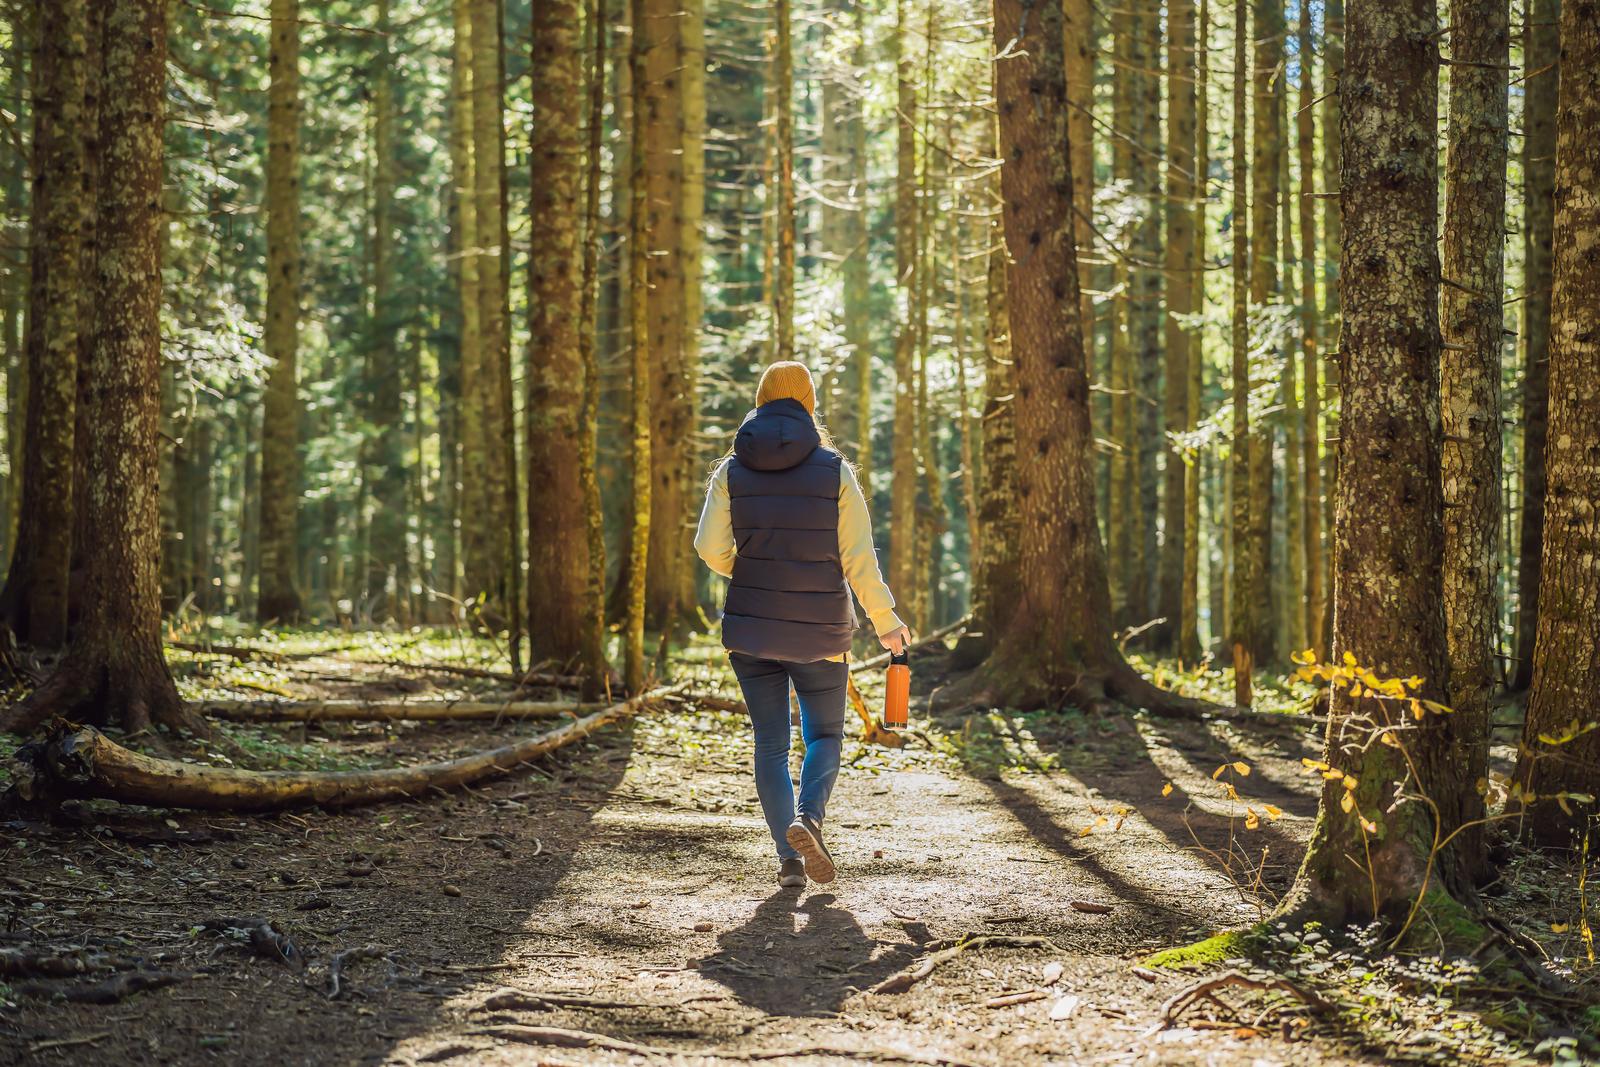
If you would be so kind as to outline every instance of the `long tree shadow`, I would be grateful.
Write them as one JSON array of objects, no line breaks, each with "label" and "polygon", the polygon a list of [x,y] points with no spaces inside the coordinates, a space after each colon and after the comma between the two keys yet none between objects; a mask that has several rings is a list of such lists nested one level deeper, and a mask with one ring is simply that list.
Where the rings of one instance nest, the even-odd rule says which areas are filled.
[{"label": "long tree shadow", "polygon": [[761,903],[746,922],[718,937],[719,951],[697,962],[702,975],[726,987],[741,1003],[773,1016],[826,1016],[835,1013],[848,996],[909,964],[932,938],[923,923],[906,924],[913,946],[896,945],[878,954],[879,942],[867,935],[851,911],[841,907],[833,893],[804,893],[801,889],[779,889]]},{"label": "long tree shadow", "polygon": [[[1004,746],[1010,758],[1030,771],[1027,781],[1047,782],[1065,791],[1058,772],[1065,772],[1090,797],[1093,810],[1084,817],[1084,825],[1070,828],[1063,824],[1061,813],[1015,781],[1008,781],[993,756],[979,745],[958,745],[964,767],[1044,847],[1064,857],[1121,900],[1155,908],[1171,921],[1209,922],[1215,918],[1215,902],[1210,893],[1188,893],[1171,884],[1139,885],[1129,877],[1136,867],[1118,863],[1118,851],[1104,846],[1104,834],[1115,834],[1124,816],[1134,813],[1162,836],[1173,851],[1196,857],[1193,862],[1211,872],[1208,888],[1220,888],[1223,881],[1248,885],[1256,876],[1232,835],[1243,830],[1245,812],[1241,804],[1236,826],[1208,811],[1157,766],[1148,748],[1127,724],[1113,723],[1110,731],[1097,731],[1098,719],[1070,711],[1059,716],[1031,715],[1026,734],[1010,716],[988,716],[985,725]],[[1299,857],[1304,843],[1264,819],[1256,832],[1266,835],[1270,857]]]}]

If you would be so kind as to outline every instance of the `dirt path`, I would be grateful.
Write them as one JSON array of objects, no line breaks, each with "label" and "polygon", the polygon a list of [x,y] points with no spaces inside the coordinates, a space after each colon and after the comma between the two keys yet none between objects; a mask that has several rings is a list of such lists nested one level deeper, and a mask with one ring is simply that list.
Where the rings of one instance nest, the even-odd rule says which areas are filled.
[{"label": "dirt path", "polygon": [[[312,812],[260,819],[190,814],[148,817],[82,808],[78,825],[8,824],[0,854],[0,902],[9,916],[0,944],[107,950],[182,979],[104,1007],[40,999],[0,984],[0,1063],[458,1064],[797,1063],[917,1062],[984,1065],[1082,1063],[1335,1064],[1394,1061],[1396,1048],[1352,1053],[1359,1043],[1306,1029],[1293,998],[1223,994],[1235,1007],[1207,1003],[1162,1029],[1161,1004],[1194,977],[1138,965],[1149,953],[1254,921],[1291,876],[1316,808],[1301,762],[1311,739],[1290,726],[1149,723],[1130,717],[978,715],[932,723],[910,748],[894,752],[849,742],[828,825],[842,875],[833,885],[781,892],[748,772],[750,741],[742,716],[681,710],[651,715],[565,752],[538,771],[457,796],[334,815]],[[343,758],[425,759],[502,741],[512,727],[333,726],[286,735]],[[963,953],[902,994],[865,991],[940,945],[975,933],[1049,939],[1045,947],[992,946]],[[295,942],[306,963],[297,968],[201,927],[217,917],[270,919]],[[388,676],[343,678],[340,688],[420,687]],[[561,1048],[573,1031],[602,1036],[612,1047]],[[302,670],[338,680],[349,665],[313,664]],[[994,998],[1036,992],[1037,998],[994,1006]],[[1247,804],[1262,824],[1246,830]]]}]

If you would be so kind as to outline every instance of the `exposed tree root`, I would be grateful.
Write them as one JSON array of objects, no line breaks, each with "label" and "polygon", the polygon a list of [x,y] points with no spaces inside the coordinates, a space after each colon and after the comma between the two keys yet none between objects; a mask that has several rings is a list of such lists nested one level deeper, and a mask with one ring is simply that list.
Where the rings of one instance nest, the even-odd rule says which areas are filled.
[{"label": "exposed tree root", "polygon": [[104,655],[94,649],[79,646],[71,649],[48,679],[26,699],[0,715],[0,731],[28,734],[53,717],[65,717],[95,725],[117,724],[132,734],[159,725],[178,733],[209,736],[210,730],[204,720],[184,706],[159,651],[122,650],[116,656]]},{"label": "exposed tree root", "polygon": [[79,949],[63,953],[37,951],[25,948],[0,948],[0,978],[54,978],[78,976],[96,970],[130,967],[135,965],[133,961]]},{"label": "exposed tree root", "polygon": [[1048,938],[1035,936],[995,935],[978,935],[965,937],[888,976],[868,990],[875,994],[894,994],[904,992],[933,973],[937,967],[969,950],[996,947],[1049,949],[1059,951],[1060,947]]},{"label": "exposed tree root", "polygon": [[1164,1003],[1159,1020],[1144,1036],[1151,1036],[1176,1024],[1179,1014],[1201,999],[1209,999],[1215,991],[1228,987],[1241,987],[1250,989],[1287,992],[1300,1000],[1316,1013],[1328,1012],[1332,1006],[1316,994],[1282,978],[1264,979],[1253,978],[1236,971],[1229,971],[1220,975],[1199,981],[1179,991]]},{"label": "exposed tree root", "polygon": [[369,701],[347,700],[291,701],[255,701],[218,699],[190,703],[190,709],[208,717],[247,723],[338,721],[493,721],[505,719],[554,718],[569,714],[584,714],[602,709],[605,705],[594,703],[507,701]]},{"label": "exposed tree root", "polygon": [[[367,946],[341,951],[334,956],[329,966],[329,999],[339,999],[342,989],[343,968],[350,963],[374,959],[382,959],[389,961],[389,952],[377,946]],[[392,973],[394,964],[390,960]]]},{"label": "exposed tree root", "polygon": [[236,811],[268,811],[303,806],[344,807],[426,795],[458,788],[511,771],[628,716],[673,690],[660,689],[613,705],[535,737],[457,759],[418,766],[347,772],[263,772],[238,770],[148,757],[118,745],[94,729],[61,722],[47,736],[20,749],[13,791],[24,801],[72,797],[98,797],[148,805]]},{"label": "exposed tree root", "polygon": [[552,1027],[502,1025],[475,1029],[472,1033],[530,1045],[577,1049],[595,1049],[638,1056],[681,1057],[687,1054],[731,1061],[752,1062],[807,1057],[830,1057],[860,1059],[876,1063],[901,1063],[974,1067],[970,1062],[940,1054],[923,1054],[871,1048],[858,1049],[827,1045],[813,1045],[786,1049],[756,1050],[747,1052],[680,1048],[642,1044],[591,1032]]}]

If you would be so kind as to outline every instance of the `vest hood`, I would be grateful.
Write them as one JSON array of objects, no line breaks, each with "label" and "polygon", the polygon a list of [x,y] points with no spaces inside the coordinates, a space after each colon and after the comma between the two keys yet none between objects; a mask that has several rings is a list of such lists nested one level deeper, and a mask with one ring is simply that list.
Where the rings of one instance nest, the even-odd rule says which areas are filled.
[{"label": "vest hood", "polygon": [[804,462],[820,445],[821,439],[812,418],[799,401],[790,398],[772,401],[753,410],[746,416],[736,434],[734,454],[743,465],[754,471],[781,471],[793,468]]}]

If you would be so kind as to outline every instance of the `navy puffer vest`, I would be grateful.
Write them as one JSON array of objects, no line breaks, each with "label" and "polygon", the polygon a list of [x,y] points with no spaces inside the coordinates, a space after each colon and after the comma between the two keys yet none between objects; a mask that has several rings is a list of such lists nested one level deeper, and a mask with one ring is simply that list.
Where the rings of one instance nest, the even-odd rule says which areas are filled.
[{"label": "navy puffer vest", "polygon": [[823,446],[810,414],[797,400],[783,399],[766,404],[749,413],[738,431],[727,475],[737,553],[723,619],[723,644],[730,650],[761,658],[800,662],[821,660],[848,652],[856,619],[842,567],[838,533],[838,506],[842,457]]}]

